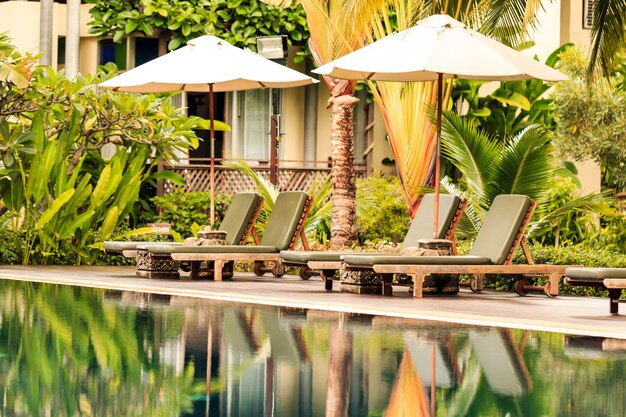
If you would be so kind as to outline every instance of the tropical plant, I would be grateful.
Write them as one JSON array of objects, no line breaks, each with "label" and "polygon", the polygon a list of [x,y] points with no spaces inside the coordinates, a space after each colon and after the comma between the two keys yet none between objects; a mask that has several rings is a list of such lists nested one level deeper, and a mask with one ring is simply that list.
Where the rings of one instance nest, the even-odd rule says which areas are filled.
[{"label": "tropical plant", "polygon": [[604,175],[604,181],[607,186],[621,190],[626,190],[626,91],[621,91],[615,88],[610,79],[599,78],[587,83],[585,76],[586,57],[580,50],[572,48],[562,55],[561,69],[569,75],[571,79],[558,84],[553,94],[555,119],[557,123],[554,141],[557,151],[564,157],[570,157],[578,161],[592,159],[600,165]]},{"label": "tropical plant", "polygon": [[374,242],[385,241],[398,244],[407,233],[409,225],[409,217],[407,208],[403,197],[401,184],[398,178],[394,176],[386,176],[379,172],[376,172],[366,178],[357,180],[357,212],[359,232],[359,240],[362,244],[366,241]]},{"label": "tropical plant", "polygon": [[[317,65],[326,63],[373,41],[397,31],[409,28],[419,20],[435,13],[447,13],[488,35],[514,47],[523,44],[526,39],[526,30],[533,25],[540,1],[516,1],[514,5],[488,0],[476,2],[445,2],[393,0],[374,0],[353,2],[328,0],[299,0],[305,9],[311,34],[309,46]],[[436,93],[435,83],[411,83],[369,82],[370,87],[382,113],[404,192],[406,202],[412,215],[419,205],[420,194],[417,190],[432,181],[435,131],[426,111],[435,103]],[[352,124],[351,111],[354,101],[348,98],[354,90],[354,83],[347,81],[333,80],[325,77],[331,93],[331,140],[341,145],[332,153],[333,164],[352,161],[346,154],[352,150],[352,139],[348,130]],[[350,169],[342,172],[340,187],[349,187],[347,197],[351,198]],[[344,226],[353,220],[350,212],[333,214]],[[446,83],[443,103],[449,103],[452,81]],[[273,4],[291,5],[291,0],[263,0]],[[333,190],[339,193],[340,188],[334,186]],[[346,207],[346,201],[337,201]]]},{"label": "tropical plant", "polygon": [[[548,130],[553,130],[555,126],[551,105],[552,98],[544,95],[553,84],[535,79],[519,81],[504,81],[499,83],[499,87],[488,94],[482,93],[481,88],[486,82],[482,81],[456,79],[451,93],[452,107],[456,112],[476,119],[480,128],[497,140],[503,140],[509,136],[514,135],[532,124],[538,124]],[[558,48],[546,59],[545,64],[552,67],[558,64],[562,53],[572,45],[568,44]]]},{"label": "tropical plant", "polygon": [[455,185],[446,177],[442,182],[442,187],[455,194],[462,194],[469,200],[465,216],[458,229],[461,235],[472,236],[477,232],[492,201],[498,194],[522,194],[530,197],[537,202],[538,208],[534,217],[539,219],[531,223],[528,233],[530,237],[541,232],[542,228],[551,227],[564,216],[573,211],[579,210],[583,212],[601,212],[607,209],[607,197],[603,194],[592,194],[572,199],[564,203],[559,207],[549,211],[550,195],[557,169],[548,134],[541,126],[531,125],[501,142],[495,141],[485,133],[478,129],[476,120],[460,116],[452,112],[444,112],[442,129],[442,152],[462,174],[459,184]]},{"label": "tropical plant", "polygon": [[146,36],[158,36],[165,39],[170,39],[168,46],[170,50],[176,49],[190,39],[206,34],[218,36],[235,45],[256,50],[256,36],[287,35],[291,43],[303,43],[308,37],[306,22],[302,8],[295,5],[285,9],[269,6],[258,0],[153,0],[113,1],[89,0],[86,2],[94,5],[91,9],[90,32],[102,37],[112,36],[115,42],[120,42],[126,37],[136,33],[141,33]]},{"label": "tropical plant", "polygon": [[[160,213],[158,217],[159,221],[170,223],[173,230],[177,231],[182,237],[190,237],[194,228],[209,224],[210,192],[197,192],[175,191],[162,196],[153,197],[152,200],[158,208]],[[218,228],[225,213],[226,209],[230,202],[230,197],[220,194],[216,194],[215,211],[216,215],[214,227]]]},{"label": "tropical plant", "polygon": [[[330,180],[328,177],[324,179],[317,177],[312,183],[307,192],[312,199],[311,207],[305,223],[304,230],[307,240],[324,242],[328,237],[329,224],[331,215],[329,195],[330,191]],[[269,180],[258,172],[254,170],[242,159],[239,159],[226,166],[247,175],[253,181],[257,188],[256,191],[264,200],[264,206],[259,215],[255,224],[260,235],[262,235],[276,200],[280,191],[277,186],[269,182]]]},{"label": "tropical plant", "polygon": [[[181,178],[170,173],[152,173],[161,157],[174,161],[177,153],[197,144],[197,138],[192,129],[199,121],[186,117],[165,98],[150,96],[135,96],[95,90],[96,78],[80,77],[72,81],[46,67],[39,67],[25,87],[21,88],[13,83],[0,81],[0,148],[2,163],[0,167],[0,197],[6,211],[1,221],[13,230],[14,244],[21,252],[23,264],[34,261],[45,263],[59,255],[74,254],[76,263],[93,260],[94,253],[87,248],[99,239],[106,240],[129,215],[136,215],[140,187],[145,183],[158,178],[166,178],[181,184]],[[105,145],[116,146],[115,156],[108,160],[103,159],[100,151]],[[13,52],[4,56],[19,56]],[[30,57],[21,58],[29,63]]]},{"label": "tropical plant", "polygon": [[587,80],[591,81],[598,67],[605,76],[609,76],[619,64],[621,55],[626,49],[626,0],[599,0],[593,2],[592,42],[591,57],[587,69]]},{"label": "tropical plant", "polygon": [[[9,82],[20,88],[24,88],[29,85],[31,76],[37,61],[35,57],[29,54],[22,54],[11,44],[11,40],[7,32],[0,32],[0,82]],[[4,107],[4,102],[1,106]]]}]

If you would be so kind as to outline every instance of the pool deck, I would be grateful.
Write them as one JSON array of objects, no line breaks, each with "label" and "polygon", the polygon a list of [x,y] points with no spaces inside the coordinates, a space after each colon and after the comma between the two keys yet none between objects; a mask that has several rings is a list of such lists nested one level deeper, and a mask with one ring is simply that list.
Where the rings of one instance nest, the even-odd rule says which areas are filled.
[{"label": "pool deck", "polygon": [[609,298],[559,296],[551,299],[539,293],[521,297],[513,293],[486,291],[474,294],[464,288],[455,296],[414,299],[405,288],[397,287],[392,297],[377,295],[357,295],[338,292],[339,283],[335,282],[335,291],[325,292],[321,279],[314,277],[305,282],[294,276],[286,276],[279,279],[266,277],[258,278],[246,273],[237,273],[234,280],[225,282],[180,280],[155,280],[135,278],[135,267],[44,267],[0,266],[0,279],[7,279],[173,295],[237,302],[312,309],[446,322],[550,331],[573,334],[626,339],[626,304],[618,316],[609,315]]}]

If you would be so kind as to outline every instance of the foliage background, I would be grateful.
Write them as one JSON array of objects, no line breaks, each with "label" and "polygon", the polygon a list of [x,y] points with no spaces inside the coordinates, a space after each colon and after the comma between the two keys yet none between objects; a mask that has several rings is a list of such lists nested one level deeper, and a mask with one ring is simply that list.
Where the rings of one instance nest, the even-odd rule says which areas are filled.
[{"label": "foliage background", "polygon": [[286,8],[273,7],[257,0],[155,0],[145,1],[133,0],[129,1],[121,0],[104,1],[98,0],[87,0],[93,7],[90,12],[92,17],[90,32],[102,37],[113,37],[114,42],[121,42],[124,37],[137,33],[171,39],[167,47],[171,50],[176,49],[191,39],[206,34],[217,36],[236,46],[249,48],[256,52],[256,36],[286,35],[292,44],[304,45],[309,36],[306,18],[300,5],[292,5]]}]

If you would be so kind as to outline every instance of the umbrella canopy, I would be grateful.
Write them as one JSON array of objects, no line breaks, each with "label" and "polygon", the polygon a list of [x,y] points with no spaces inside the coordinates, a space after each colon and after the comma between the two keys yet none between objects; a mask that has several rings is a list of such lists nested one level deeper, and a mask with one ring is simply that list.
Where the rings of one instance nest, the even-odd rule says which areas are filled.
[{"label": "umbrella canopy", "polygon": [[564,74],[535,60],[528,56],[479,33],[447,15],[433,15],[419,22],[413,27],[386,37],[318,68],[312,72],[337,78],[350,79],[362,79],[384,81],[433,81],[438,79],[438,74],[442,74],[444,78],[460,78],[476,80],[522,80],[535,78],[550,81],[558,81],[568,79]]},{"label": "umbrella canopy", "polygon": [[155,59],[99,84],[100,87],[108,88],[118,91],[144,93],[153,93],[178,91],[195,92],[209,92],[209,100],[211,149],[210,182],[211,193],[210,226],[214,226],[214,203],[215,197],[213,92],[235,91],[262,88],[285,88],[302,86],[318,82],[314,79],[301,73],[267,59],[253,52],[236,47],[217,37],[205,35],[189,41],[186,46]]},{"label": "umbrella canopy", "polygon": [[439,200],[441,115],[443,78],[462,78],[476,80],[506,81],[513,80],[540,79],[548,81],[557,81],[569,79],[564,74],[469,28],[464,24],[447,15],[442,14],[428,17],[407,30],[388,36],[362,48],[317,68],[312,72],[336,78],[381,81],[398,81],[409,82],[438,80],[437,131],[437,145],[435,157],[435,206],[433,232],[435,237],[438,227],[438,204]]},{"label": "umbrella canopy", "polygon": [[212,84],[214,92],[235,91],[262,88],[287,88],[308,85],[318,81],[299,72],[269,60],[251,51],[238,48],[217,37],[205,35],[189,41],[186,46],[155,59],[121,74],[100,84],[103,88],[111,88],[117,91],[151,93],[179,91],[196,92],[209,92]]}]

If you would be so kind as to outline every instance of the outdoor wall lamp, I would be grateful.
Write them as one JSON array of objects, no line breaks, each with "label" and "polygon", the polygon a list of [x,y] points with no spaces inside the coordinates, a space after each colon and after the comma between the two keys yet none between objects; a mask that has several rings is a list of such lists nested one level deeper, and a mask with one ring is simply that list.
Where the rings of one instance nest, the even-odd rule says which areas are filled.
[{"label": "outdoor wall lamp", "polygon": [[[270,89],[271,99],[270,134],[270,182],[275,185],[278,185],[278,161],[279,147],[280,127],[280,89]],[[260,55],[285,66],[288,53],[288,43],[286,35],[278,35],[274,36],[256,37],[257,50]]]}]

